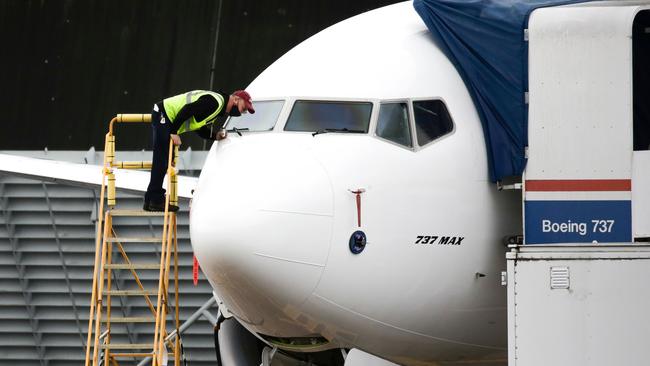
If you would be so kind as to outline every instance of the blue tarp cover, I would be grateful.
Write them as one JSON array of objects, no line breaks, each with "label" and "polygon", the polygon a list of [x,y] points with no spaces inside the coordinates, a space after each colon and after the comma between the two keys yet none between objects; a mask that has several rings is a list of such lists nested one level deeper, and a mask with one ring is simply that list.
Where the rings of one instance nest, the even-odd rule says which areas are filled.
[{"label": "blue tarp cover", "polygon": [[526,165],[525,150],[527,143],[527,109],[525,98],[528,82],[527,58],[528,50],[524,35],[530,13],[537,8],[589,1],[586,0],[414,0],[415,9],[423,20],[437,43],[454,64],[464,81],[473,99],[482,123],[487,146],[491,180],[496,181],[508,176],[521,175]]}]

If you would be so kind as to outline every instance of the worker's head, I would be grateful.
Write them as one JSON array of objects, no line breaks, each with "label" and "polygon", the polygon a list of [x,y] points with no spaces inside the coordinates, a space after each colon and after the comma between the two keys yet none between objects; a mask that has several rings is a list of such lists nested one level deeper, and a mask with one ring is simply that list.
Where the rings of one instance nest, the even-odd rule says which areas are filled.
[{"label": "worker's head", "polygon": [[226,108],[226,112],[231,116],[239,116],[243,113],[249,112],[250,113],[255,113],[252,103],[252,99],[249,94],[249,93],[244,90],[237,90],[230,95]]}]

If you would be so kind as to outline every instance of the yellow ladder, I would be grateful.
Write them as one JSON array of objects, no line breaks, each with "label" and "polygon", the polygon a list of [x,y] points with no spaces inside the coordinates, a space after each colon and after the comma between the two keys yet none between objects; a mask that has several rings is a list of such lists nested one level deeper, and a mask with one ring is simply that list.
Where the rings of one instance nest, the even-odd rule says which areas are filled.
[{"label": "yellow ladder", "polygon": [[[114,169],[151,169],[151,161],[115,161],[115,147],[114,124],[127,122],[140,123],[151,123],[150,114],[118,114],[111,122],[105,141],[103,172],[96,238],[95,262],[91,298],[86,353],[85,366],[119,365],[119,359],[151,358],[153,366],[162,366],[166,360],[174,360],[174,365],[180,365],[180,340],[177,331],[173,337],[167,333],[166,326],[170,309],[169,283],[171,271],[171,259],[173,255],[174,305],[173,319],[177,330],[179,328],[178,267],[178,255],[176,214],[169,211],[169,204],[178,205],[176,166],[179,149],[170,142],[167,176],[167,192],[164,212],[151,212],[139,210],[116,209],[116,194]],[[113,227],[113,218],[118,217],[163,217],[163,229],[160,237],[119,237]],[[149,323],[154,327],[152,343],[111,343],[111,325],[123,323]],[[151,316],[116,317],[111,314],[115,304],[111,301],[113,296],[143,296]],[[132,243],[148,243],[161,246],[159,261],[147,263],[134,263],[129,259],[126,248]],[[112,272],[116,270],[128,270],[132,276],[136,289],[113,289]],[[157,270],[159,271],[158,286],[154,289],[145,289],[137,271]],[[155,259],[157,253],[152,249],[151,254]]]}]

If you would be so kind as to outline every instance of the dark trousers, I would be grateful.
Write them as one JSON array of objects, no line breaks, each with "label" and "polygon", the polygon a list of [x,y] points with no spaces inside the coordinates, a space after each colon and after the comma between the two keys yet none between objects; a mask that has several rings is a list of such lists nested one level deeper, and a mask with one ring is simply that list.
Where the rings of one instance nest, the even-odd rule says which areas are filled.
[{"label": "dark trousers", "polygon": [[168,164],[168,159],[170,135],[170,122],[165,118],[161,111],[157,111],[153,110],[151,123],[152,129],[153,154],[150,180],[145,197],[145,201],[150,202],[162,203],[165,199],[165,189],[162,187]]}]

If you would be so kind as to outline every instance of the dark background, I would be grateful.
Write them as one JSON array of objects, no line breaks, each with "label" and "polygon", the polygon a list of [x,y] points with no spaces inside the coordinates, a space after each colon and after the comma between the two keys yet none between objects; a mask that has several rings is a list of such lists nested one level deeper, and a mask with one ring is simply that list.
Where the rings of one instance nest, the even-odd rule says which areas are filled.
[{"label": "dark background", "polygon": [[[154,101],[189,90],[210,88],[212,78],[214,89],[229,92],[246,86],[271,63],[294,46],[319,31],[348,17],[399,1],[391,0],[242,0],[1,0],[0,5],[0,33],[4,41],[0,67],[2,130],[0,134],[0,150],[22,149],[31,150],[86,150],[93,146],[102,151],[109,119],[118,113],[149,113]],[[150,133],[148,125],[133,127],[119,127],[116,133],[118,150],[150,149]],[[184,134],[184,148],[202,149],[203,141],[192,134]],[[216,66],[212,75],[212,59],[216,50]]]}]

